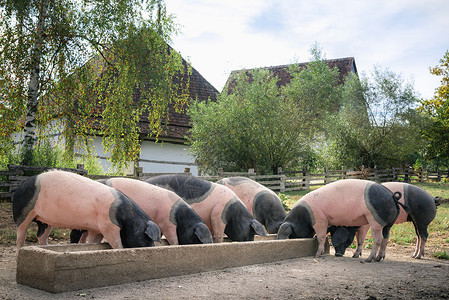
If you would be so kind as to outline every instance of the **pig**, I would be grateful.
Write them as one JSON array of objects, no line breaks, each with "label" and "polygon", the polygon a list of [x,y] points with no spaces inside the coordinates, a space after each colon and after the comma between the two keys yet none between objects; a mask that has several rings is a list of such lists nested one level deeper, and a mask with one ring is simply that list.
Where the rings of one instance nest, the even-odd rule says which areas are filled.
[{"label": "pig", "polygon": [[[427,227],[432,222],[436,215],[437,206],[440,204],[440,197],[434,198],[426,191],[412,184],[397,182],[388,182],[381,184],[393,191],[398,191],[402,193],[402,197],[399,199],[399,203],[403,203],[410,209],[408,214],[402,207],[398,217],[395,222],[395,224],[403,223],[409,221],[413,222],[417,236],[417,242],[415,250],[411,257],[414,258],[419,259],[424,256],[426,243],[428,235]],[[357,248],[352,257],[357,257],[361,256],[364,242],[367,233],[369,229],[369,225],[364,225],[357,231]],[[334,232],[339,235],[344,235],[344,229],[339,229]],[[347,248],[340,245],[339,249],[342,251]],[[349,237],[346,237],[352,242],[355,236]]]},{"label": "pig", "polygon": [[249,178],[243,177],[231,177],[220,180],[216,183],[224,185],[232,190],[246,206],[255,219],[261,223],[270,234],[276,234],[279,228],[287,214],[280,199],[276,194],[276,193],[264,186]]},{"label": "pig", "polygon": [[328,231],[331,235],[332,246],[333,245],[335,249],[335,256],[339,257],[344,255],[346,248],[351,245],[357,232],[360,227],[356,226],[351,226],[347,227],[343,226],[328,226]]},{"label": "pig", "polygon": [[324,244],[327,232],[328,226],[361,226],[367,224],[371,225],[373,236],[373,245],[372,250],[366,261],[370,262],[374,259],[379,262],[384,257],[385,253],[382,247],[387,245],[381,245],[383,237],[387,239],[391,227],[394,223],[399,213],[398,201],[401,196],[399,192],[393,193],[388,189],[380,184],[365,180],[351,179],[345,179],[333,182],[309,193],[298,201],[287,215],[277,234],[277,239],[296,238],[312,238],[315,232],[318,242],[318,249],[314,257],[318,257],[324,253]]},{"label": "pig", "polygon": [[99,181],[120,191],[137,203],[159,227],[170,245],[213,243],[211,232],[195,211],[185,201],[172,191],[138,180],[126,178],[112,178]]},{"label": "pig", "polygon": [[[159,228],[137,204],[122,193],[113,188],[77,174],[56,170],[52,170],[41,174],[30,177],[23,182],[13,194],[13,218],[17,226],[17,253],[24,244],[28,227],[33,220],[38,223],[40,231],[49,231],[49,226],[54,226],[71,229],[76,228],[89,230],[92,234],[90,242],[96,242],[100,237],[104,236],[113,248],[147,247],[154,246],[154,241],[160,241],[161,232]],[[42,236],[39,242],[43,241]]]},{"label": "pig", "polygon": [[213,235],[214,242],[222,242],[225,233],[232,241],[253,241],[255,233],[262,236],[266,235],[262,225],[254,218],[240,199],[228,188],[222,185],[216,184],[197,177],[185,175],[161,175],[152,178],[148,178],[146,182],[165,188],[174,192],[188,203],[198,214],[209,228]]}]

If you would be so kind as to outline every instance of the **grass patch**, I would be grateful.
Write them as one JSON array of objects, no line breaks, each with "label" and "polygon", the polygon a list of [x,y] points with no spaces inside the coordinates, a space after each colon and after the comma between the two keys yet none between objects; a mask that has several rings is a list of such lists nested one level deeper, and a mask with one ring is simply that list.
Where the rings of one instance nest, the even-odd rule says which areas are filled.
[{"label": "grass patch", "polygon": [[444,250],[442,251],[436,251],[432,253],[432,257],[439,259],[448,260],[449,260],[449,254]]}]

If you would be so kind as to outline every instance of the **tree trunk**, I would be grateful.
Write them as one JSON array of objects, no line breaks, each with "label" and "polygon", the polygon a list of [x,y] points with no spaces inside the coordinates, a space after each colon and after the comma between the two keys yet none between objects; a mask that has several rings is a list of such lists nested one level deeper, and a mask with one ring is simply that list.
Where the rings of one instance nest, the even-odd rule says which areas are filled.
[{"label": "tree trunk", "polygon": [[24,139],[23,143],[24,149],[24,155],[22,160],[22,164],[29,165],[32,163],[33,155],[33,149],[36,139],[36,115],[39,98],[40,80],[40,68],[42,56],[42,48],[44,41],[45,28],[44,28],[47,15],[48,3],[46,0],[42,0],[41,3],[36,31],[36,38],[31,59],[30,78],[28,86],[28,92],[27,109],[24,132]]}]

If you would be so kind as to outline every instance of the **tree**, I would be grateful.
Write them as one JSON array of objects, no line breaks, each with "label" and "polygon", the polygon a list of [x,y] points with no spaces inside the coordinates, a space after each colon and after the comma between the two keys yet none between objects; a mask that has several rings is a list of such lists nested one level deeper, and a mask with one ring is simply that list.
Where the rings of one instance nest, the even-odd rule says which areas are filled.
[{"label": "tree", "polygon": [[350,76],[346,79],[342,93],[343,103],[338,113],[329,116],[326,120],[326,146],[323,154],[326,165],[336,167],[346,166],[355,167],[383,167],[400,166],[413,164],[416,159],[416,153],[419,153],[423,146],[419,131],[424,121],[414,110],[418,100],[412,84],[404,81],[400,76],[389,70],[375,66],[371,78],[365,77],[359,78],[355,75]]},{"label": "tree", "polygon": [[289,69],[289,72],[292,77],[289,84],[284,87],[282,91],[283,96],[289,99],[297,105],[300,111],[296,117],[298,121],[303,124],[303,133],[307,133],[310,139],[314,138],[317,132],[322,130],[322,121],[326,114],[335,112],[339,107],[341,103],[341,95],[338,68],[331,69],[325,60],[325,56],[317,43],[314,43],[310,49],[312,56],[305,69],[301,69],[298,64],[292,64]]},{"label": "tree", "polygon": [[440,60],[440,64],[431,69],[430,70],[431,74],[442,77],[441,80],[441,86],[436,89],[433,98],[428,100],[421,100],[421,106],[417,109],[430,117],[432,124],[428,127],[423,129],[422,133],[428,142],[428,145],[426,149],[426,158],[428,159],[449,160],[449,51],[446,51],[444,57]]},{"label": "tree", "polygon": [[[23,127],[25,152],[31,154],[36,140],[36,125],[43,127],[55,116],[65,116],[64,133],[68,141],[68,149],[73,151],[73,140],[83,141],[87,133],[92,133],[89,120],[100,122],[95,132],[105,136],[105,148],[110,151],[113,162],[117,164],[135,159],[140,151],[137,126],[139,114],[146,111],[156,136],[160,129],[160,120],[167,116],[167,107],[170,102],[180,103],[188,99],[185,93],[178,94],[179,88],[173,79],[185,71],[180,56],[166,45],[176,30],[171,16],[167,15],[162,0],[107,1],[103,0],[84,1],[16,0],[0,0],[0,113],[2,120],[0,127],[2,147],[10,145],[10,134]],[[24,123],[14,121],[26,115]],[[26,155],[25,164],[31,160],[31,155]],[[75,139],[74,134],[80,135],[81,139]],[[98,105],[105,108],[98,112]]]},{"label": "tree", "polygon": [[316,164],[313,147],[322,120],[329,111],[335,111],[340,101],[338,82],[339,73],[337,69],[331,70],[326,62],[321,57],[321,52],[312,47],[313,60],[302,70],[297,63],[289,68],[291,82],[285,86],[279,86],[279,79],[266,70],[243,71],[236,76],[235,81],[230,81],[218,98],[216,103],[197,103],[189,109],[193,127],[191,140],[192,150],[204,167],[214,169],[221,167],[231,171],[244,171],[254,167],[258,173],[276,173],[278,167],[287,168],[310,167]]},{"label": "tree", "polygon": [[287,98],[280,97],[280,90],[277,84],[278,78],[270,74],[265,70],[257,70],[250,72],[242,71],[238,76],[232,88],[225,87],[224,91],[230,90],[219,95],[216,102],[196,102],[191,105],[189,112],[192,121],[191,140],[192,150],[204,169],[215,170],[220,167],[232,171],[245,171],[249,168],[255,168],[258,173],[270,173],[277,172],[277,168],[293,162],[298,159],[304,149],[301,140],[301,123],[297,122],[298,107]]}]

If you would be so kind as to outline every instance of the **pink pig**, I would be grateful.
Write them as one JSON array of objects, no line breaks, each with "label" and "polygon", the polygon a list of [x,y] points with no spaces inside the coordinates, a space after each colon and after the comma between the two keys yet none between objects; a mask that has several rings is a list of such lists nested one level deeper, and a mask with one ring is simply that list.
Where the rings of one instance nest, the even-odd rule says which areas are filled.
[{"label": "pink pig", "polygon": [[398,201],[401,195],[397,192],[394,194],[384,186],[367,180],[347,179],[331,183],[311,192],[300,199],[288,214],[278,232],[278,239],[293,238],[310,238],[316,233],[319,245],[315,257],[319,256],[324,253],[324,242],[326,237],[328,226],[361,226],[367,224],[371,226],[373,241],[372,251],[366,261],[370,262],[375,257],[377,262],[385,256],[385,252],[377,254],[379,248],[383,249],[382,240],[389,236],[389,230],[394,223],[399,213]]},{"label": "pink pig", "polygon": [[[13,219],[18,226],[17,233],[17,252],[24,244],[28,226],[33,221],[43,224],[65,228],[73,228],[89,230],[92,234],[89,242],[94,242],[104,236],[113,248],[154,246],[154,240],[160,240],[160,231],[156,224],[130,199],[115,189],[82,176],[68,172],[54,170],[31,177],[24,181],[15,192],[13,198]],[[41,244],[47,241],[40,239]]]},{"label": "pink pig", "polygon": [[112,179],[102,180],[100,182],[117,189],[135,201],[139,207],[141,207],[159,227],[166,238],[170,245],[206,243],[213,243],[212,236],[208,228],[203,221],[185,201],[173,192],[163,188],[138,180],[126,178],[110,178]]},{"label": "pink pig", "polygon": [[[434,197],[424,190],[414,185],[401,182],[387,182],[381,184],[392,191],[398,191],[403,195],[399,201],[408,207],[409,211],[408,214],[402,207],[398,217],[395,222],[395,224],[403,223],[408,221],[412,221],[414,225],[416,233],[418,237],[415,251],[411,257],[419,259],[424,255],[426,242],[428,235],[427,227],[432,222],[436,215],[437,207],[439,204],[439,197],[434,198]],[[357,248],[352,257],[359,257],[362,252],[362,247],[367,233],[369,229],[369,225],[364,225],[359,228],[357,234]]]},{"label": "pink pig", "polygon": [[273,234],[277,233],[286,215],[286,212],[279,197],[273,191],[259,183],[249,178],[243,177],[232,177],[219,180],[217,183],[226,186],[232,190],[246,206],[252,215],[263,225],[264,225],[268,233]]},{"label": "pink pig", "polygon": [[215,242],[222,242],[225,233],[232,241],[249,241],[254,240],[254,234],[266,235],[262,225],[253,217],[240,199],[227,187],[192,176],[178,175],[162,175],[147,179],[146,182],[163,187],[174,192],[187,202],[204,221],[211,231]]}]

